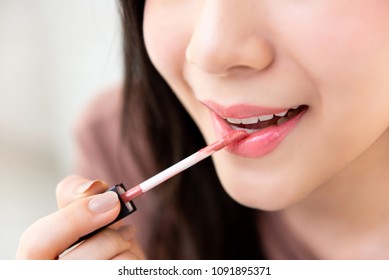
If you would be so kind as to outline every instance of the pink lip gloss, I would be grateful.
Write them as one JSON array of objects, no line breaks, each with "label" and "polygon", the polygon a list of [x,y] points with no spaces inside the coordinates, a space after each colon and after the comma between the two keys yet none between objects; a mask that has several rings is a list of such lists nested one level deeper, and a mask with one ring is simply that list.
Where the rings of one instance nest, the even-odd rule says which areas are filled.
[{"label": "pink lip gloss", "polygon": [[291,107],[282,107],[274,108],[241,104],[237,104],[225,107],[211,101],[203,101],[204,105],[209,108],[216,135],[221,136],[228,134],[240,126],[235,126],[227,120],[227,118],[242,119],[256,117],[274,116],[281,113],[281,117],[287,116],[288,110],[297,110],[297,113],[292,117],[286,119],[288,120],[280,124],[272,124],[259,129],[252,129],[249,136],[242,141],[228,147],[227,150],[232,153],[242,157],[253,158],[258,158],[270,153],[276,149],[292,131],[296,129],[305,114],[308,110],[308,106],[303,104]]},{"label": "pink lip gloss", "polygon": [[227,134],[221,139],[209,145],[184,159],[168,168],[127,191],[123,184],[118,184],[110,188],[108,191],[114,191],[119,196],[119,200],[121,205],[121,209],[119,214],[115,220],[107,225],[92,232],[82,237],[69,247],[71,247],[92,236],[103,229],[136,211],[136,208],[132,200],[136,198],[167,180],[206,158],[218,151],[226,147],[243,139],[249,135],[245,130],[236,130]]}]

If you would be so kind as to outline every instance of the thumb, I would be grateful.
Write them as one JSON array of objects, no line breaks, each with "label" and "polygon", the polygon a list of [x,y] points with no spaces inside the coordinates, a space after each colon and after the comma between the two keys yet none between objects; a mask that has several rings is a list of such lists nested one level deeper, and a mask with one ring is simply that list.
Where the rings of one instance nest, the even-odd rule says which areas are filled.
[{"label": "thumb", "polygon": [[78,200],[52,214],[45,217],[39,220],[31,226],[23,233],[16,256],[19,259],[54,259],[64,251],[81,237],[107,224],[116,218],[119,212],[120,208],[119,200],[117,194],[113,192],[108,192],[88,197]]}]

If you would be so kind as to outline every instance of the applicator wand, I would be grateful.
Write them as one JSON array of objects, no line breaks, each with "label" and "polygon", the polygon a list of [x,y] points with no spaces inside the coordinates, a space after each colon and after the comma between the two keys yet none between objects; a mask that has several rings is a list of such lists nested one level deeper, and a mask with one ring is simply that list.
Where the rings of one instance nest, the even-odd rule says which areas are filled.
[{"label": "applicator wand", "polygon": [[248,132],[241,130],[235,130],[223,137],[222,139],[215,142],[198,151],[168,168],[127,191],[125,186],[122,184],[118,184],[110,188],[108,191],[113,191],[118,194],[121,206],[121,209],[119,214],[115,220],[107,225],[92,232],[82,237],[71,246],[71,247],[95,234],[103,229],[136,211],[136,208],[132,200],[136,198],[174,176],[185,170],[208,157],[227,146],[239,141],[248,136]]},{"label": "applicator wand", "polygon": [[199,162],[225,147],[246,137],[249,134],[243,130],[238,130],[232,132],[228,134],[222,139],[211,144],[191,155],[154,176],[150,178],[138,185],[132,188],[121,195],[121,199],[125,202],[131,201],[136,198],[174,176]]}]

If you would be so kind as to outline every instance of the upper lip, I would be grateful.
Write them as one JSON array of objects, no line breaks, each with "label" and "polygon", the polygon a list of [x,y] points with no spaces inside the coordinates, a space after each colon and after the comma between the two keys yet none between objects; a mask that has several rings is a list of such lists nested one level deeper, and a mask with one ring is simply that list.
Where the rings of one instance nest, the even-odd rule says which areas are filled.
[{"label": "upper lip", "polygon": [[297,108],[298,106],[287,107],[279,108],[274,108],[242,104],[237,104],[226,107],[212,101],[202,101],[202,103],[212,111],[219,115],[220,117],[225,118],[245,119],[247,118],[265,116],[278,114],[287,111],[292,108]]}]

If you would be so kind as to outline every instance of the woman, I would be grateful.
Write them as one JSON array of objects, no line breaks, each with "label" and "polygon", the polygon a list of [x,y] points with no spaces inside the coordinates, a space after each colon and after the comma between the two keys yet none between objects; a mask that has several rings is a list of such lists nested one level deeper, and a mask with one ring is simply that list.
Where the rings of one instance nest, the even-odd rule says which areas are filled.
[{"label": "woman", "polygon": [[[138,201],[145,208],[128,220],[138,226],[137,239],[128,227],[103,231],[60,258],[219,258],[319,259],[385,259],[389,257],[389,212],[388,205],[389,130],[389,82],[387,78],[389,55],[389,2],[382,0],[342,0],[316,1],[241,1],[227,0],[183,1],[169,0],[125,1],[121,2],[123,12],[126,59],[126,77],[123,104],[122,126],[123,136],[128,142],[129,153],[118,146],[120,153],[116,168],[104,167],[114,154],[99,124],[113,120],[110,114],[97,113],[80,127],[84,138],[89,136],[104,156],[93,161],[96,170],[112,171],[132,178],[127,185],[132,185],[175,162],[203,146],[217,139],[234,129],[247,129],[251,135],[246,139],[213,157],[214,170],[210,161],[197,165]],[[54,258],[81,236],[112,220],[118,210],[117,200],[112,194],[95,195],[108,187],[100,181],[88,182],[75,196],[75,190],[83,179],[73,176],[60,183],[57,192],[60,210],[36,223],[27,230],[22,238],[18,252],[19,258]],[[46,241],[37,244],[34,236],[48,234]],[[98,173],[81,171],[84,176],[101,177]],[[87,155],[97,157],[93,150]]]}]

